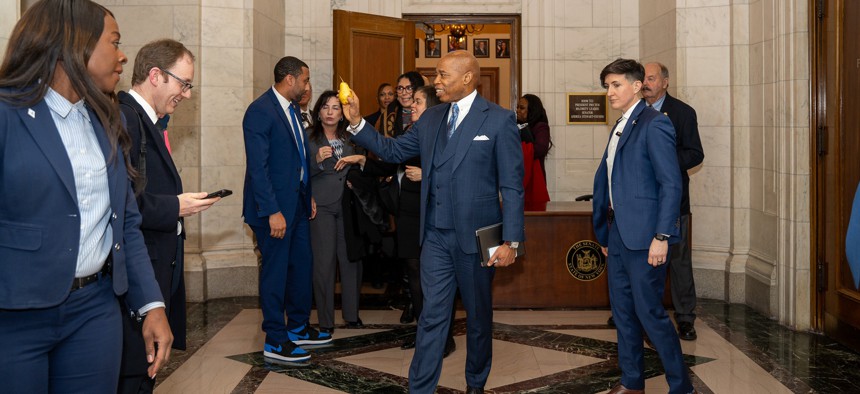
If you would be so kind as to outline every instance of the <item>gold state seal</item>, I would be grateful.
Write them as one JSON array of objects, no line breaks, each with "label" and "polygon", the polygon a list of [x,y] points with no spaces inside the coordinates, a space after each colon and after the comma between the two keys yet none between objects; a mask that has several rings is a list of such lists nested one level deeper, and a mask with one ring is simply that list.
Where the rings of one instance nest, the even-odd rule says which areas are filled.
[{"label": "gold state seal", "polygon": [[572,245],[567,254],[566,262],[569,273],[575,278],[582,281],[591,281],[597,279],[606,270],[606,259],[602,252],[599,244],[590,240],[582,240]]}]

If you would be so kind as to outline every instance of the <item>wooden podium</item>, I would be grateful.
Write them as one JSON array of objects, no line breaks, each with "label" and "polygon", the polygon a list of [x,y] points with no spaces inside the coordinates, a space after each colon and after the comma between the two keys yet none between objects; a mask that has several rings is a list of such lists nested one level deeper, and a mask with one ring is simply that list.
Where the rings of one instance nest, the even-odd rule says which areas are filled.
[{"label": "wooden podium", "polygon": [[580,241],[596,241],[592,225],[592,206],[590,201],[583,202],[549,202],[546,211],[525,211],[526,256],[518,257],[515,264],[509,267],[497,268],[493,284],[493,303],[495,308],[609,308],[609,301],[607,275],[605,271],[594,280],[586,281],[575,278],[567,268],[567,255],[572,246]]}]

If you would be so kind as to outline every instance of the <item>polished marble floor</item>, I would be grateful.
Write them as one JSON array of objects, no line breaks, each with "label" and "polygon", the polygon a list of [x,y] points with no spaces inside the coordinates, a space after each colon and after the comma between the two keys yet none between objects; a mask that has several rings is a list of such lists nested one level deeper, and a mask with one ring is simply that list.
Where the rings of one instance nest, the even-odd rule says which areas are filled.
[{"label": "polished marble floor", "polygon": [[[403,338],[413,335],[416,326],[399,324],[400,311],[390,309],[374,295],[369,295],[366,304],[379,306],[361,311],[365,329],[336,328],[332,345],[305,348],[314,353],[311,361],[299,364],[269,364],[262,357],[263,334],[260,329],[262,317],[256,298],[234,298],[189,305],[189,350],[174,351],[169,366],[159,373],[157,393],[405,393],[408,369],[413,351],[398,348]],[[860,393],[860,354],[819,335],[790,331],[745,306],[700,299],[696,324],[699,340],[681,343],[693,382],[699,392],[720,394],[763,393]],[[493,366],[486,387],[488,393],[605,393],[618,379],[615,330],[605,324],[610,312],[603,310],[497,310],[494,314]],[[462,393],[466,386],[463,374],[465,359],[465,316],[458,312],[455,328],[456,351],[444,361],[438,393]],[[668,388],[656,353],[650,350],[646,354],[646,393],[666,393]]]}]

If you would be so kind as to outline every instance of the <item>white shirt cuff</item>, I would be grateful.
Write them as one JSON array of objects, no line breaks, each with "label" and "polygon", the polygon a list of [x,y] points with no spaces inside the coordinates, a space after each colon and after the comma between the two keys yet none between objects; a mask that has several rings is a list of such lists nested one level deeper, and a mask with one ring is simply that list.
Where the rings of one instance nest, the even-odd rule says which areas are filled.
[{"label": "white shirt cuff", "polygon": [[152,302],[139,309],[139,312],[138,310],[140,316],[144,316],[150,311],[156,308],[166,308],[166,306],[164,302]]},{"label": "white shirt cuff", "polygon": [[356,135],[365,125],[366,121],[362,118],[360,122],[357,126],[354,127],[351,125],[348,126],[347,129],[352,135]]}]

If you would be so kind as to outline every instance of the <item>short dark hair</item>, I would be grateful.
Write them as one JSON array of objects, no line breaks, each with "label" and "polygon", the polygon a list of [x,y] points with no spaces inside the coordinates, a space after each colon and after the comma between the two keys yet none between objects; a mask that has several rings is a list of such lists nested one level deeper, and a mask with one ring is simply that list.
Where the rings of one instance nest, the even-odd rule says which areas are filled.
[{"label": "short dark hair", "polygon": [[629,82],[640,81],[640,82],[644,81],[644,75],[645,73],[643,65],[637,61],[630,59],[626,59],[618,58],[603,68],[600,74],[600,83],[603,87],[605,83],[605,77],[610,74],[615,74],[624,75]]},{"label": "short dark hair", "polygon": [[131,83],[133,86],[144,82],[147,78],[150,70],[154,67],[164,70],[168,70],[174,66],[183,56],[188,55],[193,62],[195,58],[191,51],[178,41],[171,39],[161,39],[145,44],[138,52],[135,59]]},{"label": "short dark hair", "polygon": [[274,67],[274,77],[275,83],[280,83],[287,75],[291,75],[297,78],[302,75],[302,68],[309,68],[307,64],[298,58],[292,56],[288,56],[280,59]]},{"label": "short dark hair", "polygon": [[442,103],[436,94],[436,91],[434,87],[425,85],[420,87],[412,94],[414,98],[414,94],[420,91],[425,95],[426,99],[426,109]]}]

